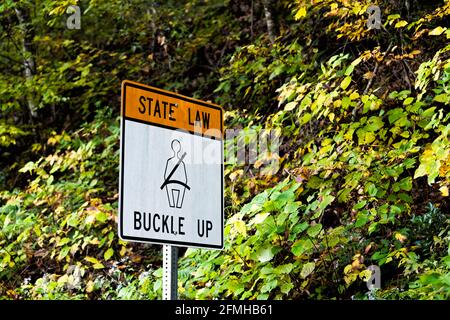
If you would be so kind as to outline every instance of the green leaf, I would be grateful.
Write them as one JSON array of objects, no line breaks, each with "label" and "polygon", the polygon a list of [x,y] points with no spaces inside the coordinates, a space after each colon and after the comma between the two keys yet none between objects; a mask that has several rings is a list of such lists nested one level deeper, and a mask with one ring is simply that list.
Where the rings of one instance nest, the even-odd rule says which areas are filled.
[{"label": "green leaf", "polygon": [[378,190],[374,184],[372,183],[370,183],[367,188],[367,193],[368,191],[369,196],[374,197],[375,197],[378,191]]},{"label": "green leaf", "polygon": [[101,263],[96,263],[98,264],[94,264],[93,267],[95,269],[103,269],[104,267],[105,266]]},{"label": "green leaf", "polygon": [[382,128],[384,124],[381,118],[380,117],[372,116],[368,121],[366,126],[365,127],[366,130],[372,132],[377,131]]},{"label": "green leaf", "polygon": [[155,276],[157,278],[162,278],[163,276],[163,268],[160,268],[158,269],[153,272],[153,276]]},{"label": "green leaf", "polygon": [[95,217],[97,221],[98,221],[102,223],[105,223],[103,222],[107,221],[108,217],[106,213],[102,211],[98,211]]},{"label": "green leaf", "polygon": [[31,162],[27,162],[25,166],[20,169],[19,172],[20,172],[24,173],[29,171],[31,174],[31,171],[35,169],[35,163],[30,161]]},{"label": "green leaf", "polygon": [[280,65],[276,67],[275,67],[273,71],[269,77],[269,80],[271,80],[278,76],[279,75],[284,71],[285,66],[286,65],[282,64]]},{"label": "green leaf", "polygon": [[359,215],[355,223],[355,227],[358,228],[364,226],[368,221],[367,215],[363,214],[361,215]]},{"label": "green leaf", "polygon": [[355,66],[356,65],[350,64],[352,65],[348,66],[345,72],[346,77],[347,76],[351,75],[354,70]]},{"label": "green leaf", "polygon": [[369,144],[373,142],[376,138],[376,135],[371,131],[367,131],[364,129],[358,129],[357,132],[358,140],[358,144],[361,145]]},{"label": "green leaf", "polygon": [[325,195],[324,197],[323,195],[323,200],[320,202],[319,207],[320,210],[323,210],[330,204],[334,201],[335,197],[331,195]]},{"label": "green leaf", "polygon": [[271,291],[277,286],[278,282],[276,279],[273,279],[265,284],[261,287],[261,291],[262,293],[266,293]]},{"label": "green leaf", "polygon": [[433,100],[437,102],[443,103],[447,103],[450,99],[450,95],[445,93],[435,96]]},{"label": "green leaf", "polygon": [[287,294],[294,288],[294,285],[290,282],[286,282],[285,284],[284,282],[282,286],[281,284],[280,290],[282,293]]},{"label": "green leaf", "polygon": [[402,211],[402,210],[399,206],[393,205],[391,205],[390,210],[391,213],[397,215],[399,215]]},{"label": "green leaf", "polygon": [[416,179],[420,177],[425,176],[427,174],[426,167],[424,164],[421,164],[416,170],[414,175],[414,179]]},{"label": "green leaf", "polygon": [[289,213],[297,212],[299,207],[300,206],[298,202],[288,202],[284,208],[284,212]]},{"label": "green leaf", "polygon": [[410,105],[414,100],[414,98],[413,97],[409,97],[405,99],[403,103],[405,105]]},{"label": "green leaf", "polygon": [[292,252],[295,256],[299,256],[313,248],[313,244],[311,240],[309,239],[300,239],[294,243],[291,250]]},{"label": "green leaf", "polygon": [[68,238],[62,238],[59,242],[58,241],[56,246],[59,247],[64,245],[70,242],[70,239]]},{"label": "green leaf", "polygon": [[104,259],[107,260],[108,260],[113,256],[114,252],[112,248],[109,248],[109,249],[105,251],[104,255]]},{"label": "green leaf", "polygon": [[353,209],[356,210],[358,210],[364,207],[367,203],[367,202],[368,201],[365,200],[361,201],[354,205]]},{"label": "green leaf", "polygon": [[312,117],[311,113],[305,113],[300,119],[300,121],[302,125],[308,123],[312,118]]},{"label": "green leaf", "polygon": [[375,222],[371,224],[370,225],[368,229],[369,235],[375,231],[377,230],[378,224],[379,223]]},{"label": "green leaf", "polygon": [[301,271],[300,275],[303,279],[307,277],[313,272],[315,267],[315,263],[313,262],[309,262],[305,264],[304,264]]},{"label": "green leaf", "polygon": [[308,222],[302,222],[304,223],[296,224],[292,229],[292,233],[297,234],[302,232],[307,229],[309,225]]},{"label": "green leaf", "polygon": [[264,247],[259,249],[256,253],[257,259],[262,263],[268,262],[269,261],[274,257],[274,253],[272,251],[272,247],[270,246],[268,247]]},{"label": "green leaf", "polygon": [[274,269],[274,273],[279,274],[287,274],[291,273],[294,267],[292,263],[288,263],[288,264],[281,265],[277,267]]},{"label": "green leaf", "polygon": [[162,285],[162,283],[161,279],[159,279],[155,281],[153,285],[153,291],[156,292],[160,289],[161,289]]},{"label": "green leaf", "polygon": [[345,110],[346,109],[350,106],[351,102],[351,99],[347,96],[346,96],[342,98],[342,106]]},{"label": "green leaf", "polygon": [[412,187],[412,181],[411,177],[409,177],[402,179],[399,183],[399,187],[403,190],[407,191],[411,191]]},{"label": "green leaf", "polygon": [[70,247],[68,246],[64,246],[60,251],[58,256],[58,260],[61,260],[65,258],[68,254],[70,250]]},{"label": "green leaf", "polygon": [[307,234],[311,237],[313,238],[317,236],[320,232],[322,229],[322,224],[319,223],[312,226],[307,230]]}]

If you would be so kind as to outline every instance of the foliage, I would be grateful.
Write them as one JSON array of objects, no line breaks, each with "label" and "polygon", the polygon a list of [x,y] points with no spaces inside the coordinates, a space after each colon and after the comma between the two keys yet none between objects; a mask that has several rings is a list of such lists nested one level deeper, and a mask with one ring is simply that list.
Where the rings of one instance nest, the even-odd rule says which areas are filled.
[{"label": "foliage", "polygon": [[[252,5],[234,1],[170,1],[149,5],[149,1],[125,2],[116,0],[106,3],[95,1],[36,1],[32,11],[29,1],[6,1],[0,5],[0,111],[0,297],[10,299],[160,299],[163,274],[159,246],[125,243],[117,237],[117,215],[119,150],[119,88],[121,79],[132,79],[224,105],[226,128],[245,129],[226,143],[225,158],[234,152],[238,141],[252,141],[267,128],[280,135],[279,153],[272,150],[259,156],[253,164],[231,161],[225,165],[225,247],[223,251],[188,249],[179,262],[179,292],[183,299],[449,299],[450,267],[449,191],[450,183],[450,118],[448,111],[450,88],[449,1],[350,1],[344,0],[280,1],[277,16],[280,33],[273,44],[268,37],[261,0]],[[65,29],[66,6],[77,3],[83,8],[82,31]],[[373,4],[381,6],[383,23],[381,30],[367,29],[367,8]],[[380,265],[383,288],[369,293],[365,283],[371,274],[367,266]],[[25,78],[23,62],[29,55],[35,59],[36,69],[32,77]],[[34,52],[24,52],[20,44],[27,34],[33,34]],[[29,22],[21,24],[16,17],[15,8],[30,12]],[[37,107],[36,116],[29,109],[31,99]],[[276,167],[266,164],[276,159]]]},{"label": "foliage", "polygon": [[[272,47],[270,55],[252,46],[234,56],[218,89],[227,91],[233,78],[240,84],[228,91],[241,97],[244,88],[247,95],[246,105],[252,99],[251,92],[256,92],[255,113],[259,111],[261,100],[258,90],[267,90],[266,82],[259,80],[260,73],[270,80],[276,70],[294,70],[284,75],[287,80],[278,90],[278,109],[267,116],[266,127],[280,128],[290,151],[283,158],[288,177],[274,188],[260,193],[228,220],[227,228],[229,245],[224,256],[207,253],[187,256],[186,264],[194,258],[201,264],[185,282],[186,287],[196,286],[186,296],[190,298],[232,297],[237,298],[359,297],[370,274],[366,267],[371,264],[382,265],[382,274],[389,274],[384,284],[391,293],[391,286],[410,289],[398,298],[447,298],[448,264],[431,267],[430,261],[448,261],[448,217],[435,208],[426,213],[424,194],[429,194],[436,203],[442,202],[442,210],[447,213],[449,144],[448,135],[449,117],[445,111],[448,104],[449,46],[439,46],[434,39],[446,30],[437,26],[427,34],[436,49],[434,53],[424,52],[424,58],[413,75],[409,61],[420,61],[418,55],[427,49],[420,42],[425,41],[424,27],[433,26],[433,21],[448,14],[448,3],[434,11],[440,14],[419,16],[409,24],[393,24],[397,16],[389,16],[385,25],[386,32],[394,32],[389,44],[379,35],[384,44],[367,51],[360,42],[372,37],[362,22],[367,6],[356,2],[318,1],[307,9],[301,3],[297,16],[300,20],[321,21],[315,13],[320,14],[331,3],[331,12],[324,15],[327,32],[337,31],[336,37],[353,41],[359,55],[344,53],[333,56],[306,68],[302,59],[292,66],[296,55],[289,52],[289,45]],[[285,186],[287,180],[294,185],[290,201],[278,203],[269,194],[278,194]],[[285,51],[289,57],[274,69],[267,63],[264,68],[258,66],[271,56],[283,56]],[[386,82],[394,68],[406,73],[406,80]],[[396,35],[403,26],[412,33],[407,44]],[[311,32],[306,37],[310,43],[321,36]],[[437,228],[424,231],[424,221],[436,221],[429,224]],[[360,20],[337,27],[347,17]],[[395,274],[401,274],[403,281],[398,285]],[[308,21],[303,21],[301,30],[308,30]],[[395,298],[387,293],[379,297]],[[290,188],[280,194],[291,193]],[[428,218],[434,214],[440,218]],[[410,224],[410,215],[415,217]]]}]

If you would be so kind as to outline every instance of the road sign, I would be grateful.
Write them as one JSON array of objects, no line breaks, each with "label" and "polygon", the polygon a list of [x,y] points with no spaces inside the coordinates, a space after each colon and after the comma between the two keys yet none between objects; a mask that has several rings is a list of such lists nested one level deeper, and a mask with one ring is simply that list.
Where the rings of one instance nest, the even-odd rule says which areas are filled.
[{"label": "road sign", "polygon": [[126,80],[122,84],[121,137],[121,154],[119,198],[119,236],[125,240],[183,246],[222,249],[223,242],[223,110],[217,105]]}]

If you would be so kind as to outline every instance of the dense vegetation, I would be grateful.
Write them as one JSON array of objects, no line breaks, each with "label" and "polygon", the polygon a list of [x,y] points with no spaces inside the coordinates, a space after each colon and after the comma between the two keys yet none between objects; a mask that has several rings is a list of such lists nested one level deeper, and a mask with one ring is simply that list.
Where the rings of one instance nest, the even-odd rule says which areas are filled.
[{"label": "dense vegetation", "polygon": [[[179,262],[179,290],[181,298],[293,299],[450,299],[449,193],[450,181],[450,1],[372,0],[198,1],[94,1],[4,0],[0,6],[0,298],[13,299],[156,299],[161,297],[161,251],[159,246],[122,242],[117,235],[120,93],[120,81],[129,79],[220,104],[225,108],[226,128],[245,128],[239,136],[227,141],[227,146],[240,139],[251,140],[263,129],[271,129],[280,136],[279,153],[263,152],[253,164],[227,162],[225,169],[225,247],[223,251],[188,249]],[[82,8],[81,29],[68,30],[66,9],[73,3]],[[368,292],[366,285],[372,263],[381,267],[382,289]],[[366,27],[368,6],[379,5],[383,24],[379,30]]]}]

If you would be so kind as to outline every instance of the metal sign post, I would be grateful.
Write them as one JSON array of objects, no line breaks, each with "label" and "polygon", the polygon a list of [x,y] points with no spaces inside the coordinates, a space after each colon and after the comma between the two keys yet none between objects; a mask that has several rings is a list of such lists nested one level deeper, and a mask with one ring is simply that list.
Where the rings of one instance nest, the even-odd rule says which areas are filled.
[{"label": "metal sign post", "polygon": [[178,276],[178,247],[169,245],[163,245],[163,295],[162,300],[177,300]]}]

